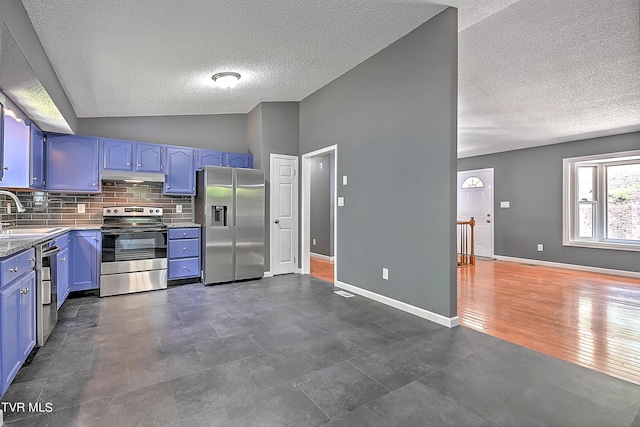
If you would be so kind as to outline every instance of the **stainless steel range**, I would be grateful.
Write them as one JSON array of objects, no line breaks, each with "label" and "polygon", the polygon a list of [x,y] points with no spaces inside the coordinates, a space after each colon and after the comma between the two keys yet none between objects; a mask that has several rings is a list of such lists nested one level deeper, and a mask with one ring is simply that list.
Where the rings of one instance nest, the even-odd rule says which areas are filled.
[{"label": "stainless steel range", "polygon": [[101,276],[100,297],[167,288],[167,229],[162,220],[162,208],[148,207],[130,206],[132,207],[111,207],[103,209]]}]

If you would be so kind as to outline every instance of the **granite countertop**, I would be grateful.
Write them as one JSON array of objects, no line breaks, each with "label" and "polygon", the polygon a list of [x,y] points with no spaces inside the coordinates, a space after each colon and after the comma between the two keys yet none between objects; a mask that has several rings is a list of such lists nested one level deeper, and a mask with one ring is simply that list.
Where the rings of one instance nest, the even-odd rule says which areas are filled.
[{"label": "granite countertop", "polygon": [[167,228],[197,228],[201,227],[201,224],[189,222],[180,222],[182,223],[178,223],[166,224]]},{"label": "granite countertop", "polygon": [[[95,225],[93,228],[72,227],[47,227],[56,231],[48,233],[36,233],[29,235],[22,235],[18,234],[14,235],[0,235],[0,258],[8,257],[22,251],[29,249],[38,244],[56,237],[67,232],[78,229],[96,229]],[[14,227],[18,229],[22,227]]]}]

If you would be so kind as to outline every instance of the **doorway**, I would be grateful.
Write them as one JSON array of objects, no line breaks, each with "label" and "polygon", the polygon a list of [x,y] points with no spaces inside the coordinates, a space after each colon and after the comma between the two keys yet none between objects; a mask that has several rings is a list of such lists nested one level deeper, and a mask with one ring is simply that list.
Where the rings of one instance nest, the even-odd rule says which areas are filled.
[{"label": "doorway", "polygon": [[[457,221],[468,221],[472,216],[475,220],[475,256],[491,258],[494,253],[494,205],[493,201],[494,197],[494,189],[493,185],[494,173],[493,168],[476,170],[463,171],[457,172]],[[456,241],[460,242],[460,235]]]},{"label": "doorway", "polygon": [[337,170],[337,145],[335,145],[302,155],[302,273],[313,275],[327,281],[335,282],[337,275],[336,231],[337,227],[336,192]]}]

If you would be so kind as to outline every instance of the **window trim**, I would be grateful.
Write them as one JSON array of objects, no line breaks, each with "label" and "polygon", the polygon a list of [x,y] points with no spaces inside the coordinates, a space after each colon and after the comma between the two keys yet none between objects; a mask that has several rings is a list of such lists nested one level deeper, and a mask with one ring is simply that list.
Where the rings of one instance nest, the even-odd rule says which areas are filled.
[{"label": "window trim", "polygon": [[[606,168],[603,162],[622,164],[640,160],[640,150],[628,151],[567,158],[563,158],[563,246],[632,251],[640,251],[640,243],[626,243],[620,240],[605,240],[602,231],[596,222],[599,216],[606,222],[607,208],[606,199],[608,195],[605,188],[606,182],[606,170],[602,173],[599,168]],[[577,197],[578,188],[577,175],[578,162],[583,166],[587,166],[590,161],[598,168],[596,172],[596,187],[594,227],[596,232],[594,238],[579,238],[579,224],[576,218],[578,206]],[[606,228],[606,223],[602,226]]]}]

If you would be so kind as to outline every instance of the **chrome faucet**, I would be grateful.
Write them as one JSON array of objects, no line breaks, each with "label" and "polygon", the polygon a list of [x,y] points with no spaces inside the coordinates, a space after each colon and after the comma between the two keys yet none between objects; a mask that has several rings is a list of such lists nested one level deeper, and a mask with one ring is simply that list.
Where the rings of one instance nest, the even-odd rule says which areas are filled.
[{"label": "chrome faucet", "polygon": [[14,200],[18,213],[21,213],[26,211],[26,210],[18,198],[15,194],[5,190],[0,190],[0,195],[4,195],[8,196]]}]

